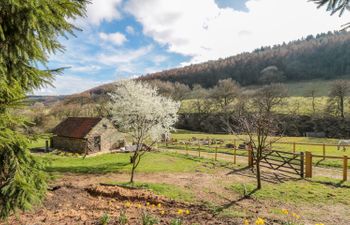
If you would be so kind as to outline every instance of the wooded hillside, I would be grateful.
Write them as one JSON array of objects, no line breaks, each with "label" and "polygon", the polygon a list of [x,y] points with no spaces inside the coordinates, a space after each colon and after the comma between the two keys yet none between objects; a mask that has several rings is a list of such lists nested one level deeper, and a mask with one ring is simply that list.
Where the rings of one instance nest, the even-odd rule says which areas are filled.
[{"label": "wooded hillside", "polygon": [[263,82],[262,75],[266,72],[266,68],[272,68],[278,72],[278,81],[292,81],[317,79],[332,79],[350,73],[350,32],[330,32],[307,37],[288,43],[257,49],[251,53],[244,53],[223,59],[216,60],[194,65],[164,71],[146,75],[139,78],[145,80],[160,79],[160,80],[183,83],[188,85],[199,84],[205,87],[213,87],[220,79],[231,78],[244,86],[249,85],[259,84]]}]

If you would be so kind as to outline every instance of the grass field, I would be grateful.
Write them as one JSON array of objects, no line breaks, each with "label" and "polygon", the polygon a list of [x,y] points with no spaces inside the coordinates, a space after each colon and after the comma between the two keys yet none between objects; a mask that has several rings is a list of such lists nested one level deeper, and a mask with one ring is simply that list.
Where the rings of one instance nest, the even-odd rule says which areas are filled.
[{"label": "grass field", "polygon": [[[325,224],[347,224],[343,222],[350,219],[347,211],[350,205],[350,183],[328,178],[298,179],[294,178],[286,180],[282,180],[271,173],[268,180],[263,179],[263,189],[255,192],[255,176],[248,170],[241,173],[233,173],[245,165],[240,166],[232,165],[232,163],[219,161],[215,162],[211,159],[186,156],[181,154],[161,152],[146,153],[137,170],[136,187],[146,189],[158,194],[177,201],[183,201],[200,205],[207,208],[219,217],[250,218],[251,222],[258,216],[278,223],[285,220],[286,215],[281,214],[281,209],[287,209],[301,216],[300,223],[294,224],[315,224],[321,222]],[[47,161],[46,170],[55,174],[60,174],[57,179],[64,178],[65,182],[73,183],[86,182],[88,176],[90,182],[105,182],[109,184],[126,185],[125,181],[128,179],[130,170],[130,153],[115,153],[88,157],[84,159],[80,156],[69,156],[49,154],[34,154],[37,158]],[[231,143],[234,137],[229,135],[214,135],[198,133],[193,133],[186,131],[180,131],[174,134],[172,138],[187,139],[192,137],[225,139],[227,143]],[[325,142],[333,143],[337,140],[327,139],[288,138],[283,140],[303,142]],[[331,212],[335,208],[342,210],[335,213]],[[244,194],[254,191],[248,198]],[[233,151],[231,150],[222,148],[222,151]],[[320,215],[315,218],[315,214]]]},{"label": "grass field", "polygon": [[[75,173],[92,174],[101,173],[99,174],[114,172],[129,172],[131,169],[130,158],[130,154],[126,153],[115,153],[111,154],[106,154],[87,158],[66,156],[59,156],[52,154],[37,156],[40,159],[46,162],[46,170],[49,172],[58,172],[62,173],[66,172]],[[172,153],[148,153],[143,158],[137,170],[145,173],[164,172],[192,172],[197,171],[208,172],[212,172],[208,166],[217,164],[219,166],[225,162],[217,162],[215,163],[210,160],[198,158]]]},{"label": "grass field", "polygon": [[[304,152],[308,151],[315,155],[323,155],[323,145],[307,145],[307,143],[312,144],[310,143],[326,144],[325,150],[326,156],[337,156],[342,157],[345,155],[350,157],[350,148],[348,147],[344,152],[341,147],[339,151],[336,146],[327,146],[327,144],[338,144],[338,139],[322,138],[296,137],[285,137],[278,139],[278,141],[272,145],[274,150],[278,150],[282,151],[293,152],[293,143],[297,143],[295,146],[295,152]],[[226,148],[225,145],[229,143],[238,145],[248,138],[244,136],[241,136],[222,134],[192,133],[185,131],[180,130],[177,132],[172,134],[172,138],[177,140],[177,142],[168,145],[168,148],[185,150],[186,146],[181,143],[182,140],[187,141],[192,138],[203,139],[219,139],[224,140],[224,144],[219,145],[218,152],[224,153],[233,154],[233,149]],[[321,158],[315,158],[313,162],[319,165],[337,167],[342,167],[343,163],[342,159],[328,159],[324,160]],[[216,145],[206,146],[208,145],[202,145],[198,146],[197,142],[192,142],[193,144],[187,146],[187,149],[192,150],[198,150],[198,148],[202,151],[214,152]],[[239,151],[238,149],[237,154],[240,155],[247,155],[247,151]],[[285,142],[291,144],[283,144],[277,142]],[[165,143],[160,146],[165,148]],[[271,138],[271,140],[276,140],[276,138]],[[306,143],[304,144],[298,144],[300,143]]]}]

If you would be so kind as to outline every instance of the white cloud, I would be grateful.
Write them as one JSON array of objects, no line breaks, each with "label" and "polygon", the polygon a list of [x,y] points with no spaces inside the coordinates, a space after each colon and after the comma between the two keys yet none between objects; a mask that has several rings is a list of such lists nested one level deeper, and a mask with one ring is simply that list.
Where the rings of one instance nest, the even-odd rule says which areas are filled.
[{"label": "white cloud", "polygon": [[124,34],[120,33],[121,32],[111,33],[105,33],[101,32],[100,34],[99,32],[99,36],[102,40],[111,42],[112,43],[116,45],[120,46],[127,40]]},{"label": "white cloud", "polygon": [[150,45],[145,47],[144,47],[134,50],[128,50],[113,52],[106,54],[107,53],[100,54],[97,58],[97,60],[101,63],[108,65],[116,65],[122,63],[130,63],[135,60],[147,54],[151,51],[152,51],[153,47],[154,46]]},{"label": "white cloud", "polygon": [[87,20],[91,23],[95,25],[98,25],[103,21],[111,22],[112,20],[119,19],[121,18],[121,14],[118,10],[118,6],[120,6],[122,2],[122,0],[92,0],[90,5],[88,3],[87,10]]},{"label": "white cloud", "polygon": [[143,33],[160,43],[168,46],[170,52],[174,52],[193,57],[191,63],[200,62],[213,59],[225,57],[246,51],[251,51],[262,46],[271,45],[286,42],[300,38],[310,34],[315,34],[339,29],[341,25],[347,22],[349,18],[332,16],[323,8],[318,10],[314,3],[304,0],[250,0],[245,4],[249,10],[248,12],[237,11],[231,8],[219,8],[214,0],[179,0],[175,1],[163,0],[130,0],[126,5],[125,9],[134,16],[143,26]]},{"label": "white cloud", "polygon": [[56,78],[53,83],[54,87],[55,88],[49,87],[51,86],[47,87],[41,89],[34,92],[35,95],[65,95],[83,92],[84,91],[100,85],[104,83],[109,83],[113,81],[99,81],[88,79],[85,77],[81,77],[69,75],[64,75],[62,76],[56,76]]},{"label": "white cloud", "polygon": [[127,25],[126,30],[127,33],[132,35],[135,34],[135,30],[132,26],[128,26]]}]

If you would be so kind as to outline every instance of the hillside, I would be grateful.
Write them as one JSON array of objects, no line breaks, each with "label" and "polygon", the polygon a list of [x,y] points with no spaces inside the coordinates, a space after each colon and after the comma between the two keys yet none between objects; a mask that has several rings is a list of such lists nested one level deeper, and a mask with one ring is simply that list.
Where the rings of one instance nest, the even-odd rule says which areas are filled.
[{"label": "hillside", "polygon": [[164,71],[146,75],[141,77],[142,80],[148,80],[159,79],[164,81],[179,82],[192,86],[194,84],[200,84],[204,87],[211,87],[215,85],[219,79],[231,78],[244,86],[260,84],[260,78],[264,69],[272,66],[277,67],[278,71],[282,74],[285,82],[297,82],[301,80],[326,79],[334,79],[345,74],[350,74],[350,32],[328,32],[330,33],[311,36],[285,44],[260,48],[250,53],[244,53],[223,59],[220,59],[203,63]]}]

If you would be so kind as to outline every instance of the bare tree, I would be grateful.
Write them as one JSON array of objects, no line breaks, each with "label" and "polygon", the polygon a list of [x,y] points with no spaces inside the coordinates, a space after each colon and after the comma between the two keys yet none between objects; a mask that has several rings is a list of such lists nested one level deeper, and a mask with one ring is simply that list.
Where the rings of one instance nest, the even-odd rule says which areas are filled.
[{"label": "bare tree", "polygon": [[210,94],[208,90],[203,88],[201,85],[195,84],[193,87],[190,95],[191,99],[191,106],[196,112],[197,113],[201,115],[201,114],[205,114],[210,112],[212,107],[211,108],[211,103],[209,97]]},{"label": "bare tree", "polygon": [[262,189],[260,163],[263,156],[263,152],[269,150],[270,144],[280,139],[283,133],[283,124],[279,121],[277,116],[273,112],[274,109],[282,105],[285,95],[285,91],[280,86],[270,85],[257,90],[255,94],[251,95],[250,103],[250,107],[240,108],[245,112],[241,112],[239,116],[234,119],[236,124],[238,124],[238,129],[233,127],[232,124],[228,126],[232,133],[237,134],[245,134],[248,136],[250,145],[253,151],[256,168],[257,189]]},{"label": "bare tree", "polygon": [[261,111],[265,111],[269,113],[270,113],[275,106],[282,105],[283,101],[287,96],[287,91],[286,87],[282,84],[270,84],[272,85],[267,85],[257,90],[252,99],[253,108],[254,107]]},{"label": "bare tree", "polygon": [[306,96],[311,97],[312,102],[311,103],[312,107],[312,111],[314,115],[316,112],[316,100],[315,102],[316,98],[317,90],[314,88],[309,89],[307,92],[306,90],[306,94],[305,92]]},{"label": "bare tree", "polygon": [[346,98],[348,95],[350,91],[350,82],[346,80],[335,80],[331,86],[331,90],[329,94],[328,107],[327,107],[329,112],[333,113],[336,115],[342,117],[340,118],[345,118],[345,106],[344,108]]}]

